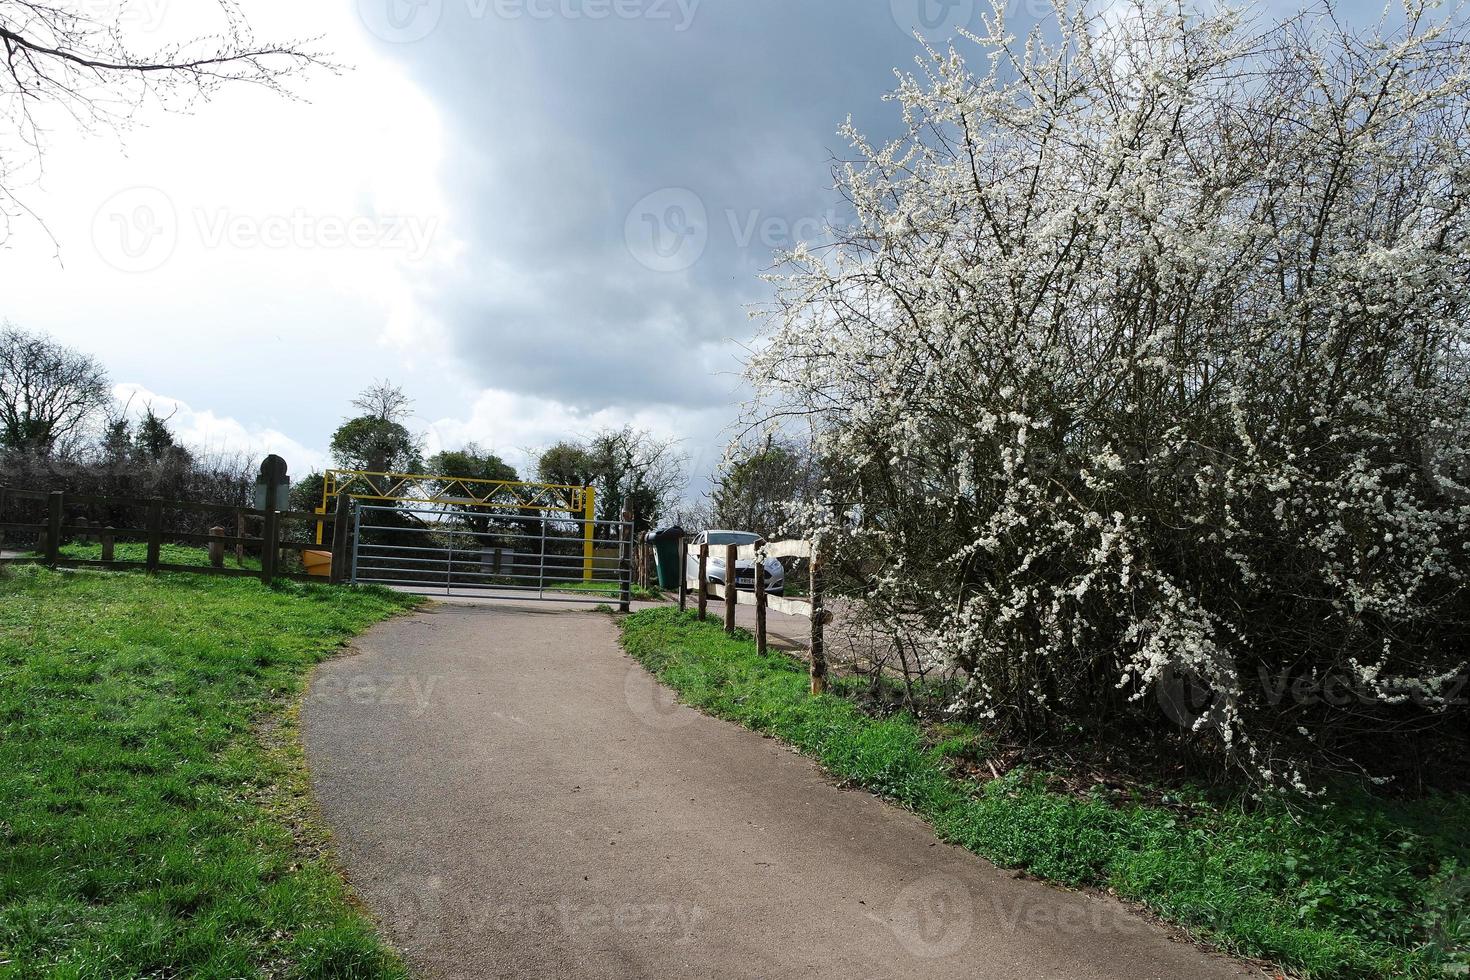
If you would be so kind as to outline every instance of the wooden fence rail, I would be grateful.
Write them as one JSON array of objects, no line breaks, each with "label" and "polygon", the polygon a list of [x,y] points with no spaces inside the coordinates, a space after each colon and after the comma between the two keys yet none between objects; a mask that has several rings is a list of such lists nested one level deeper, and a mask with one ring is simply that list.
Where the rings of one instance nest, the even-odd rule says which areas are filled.
[{"label": "wooden fence rail", "polygon": [[[825,606],[820,551],[811,541],[793,540],[738,547],[734,545],[724,546],[725,580],[719,584],[709,581],[709,544],[698,545],[696,576],[688,577],[689,543],[682,539],[679,550],[680,571],[679,608],[686,611],[691,590],[695,596],[698,618],[707,619],[709,600],[718,598],[723,604],[725,632],[734,632],[736,605],[754,606],[756,621],[755,637],[759,653],[763,656],[768,652],[767,611],[773,609],[787,615],[807,618],[810,622],[810,681],[812,693],[819,694],[825,690],[828,675],[824,643],[824,627],[831,622],[832,614]],[[765,559],[788,558],[808,561],[809,572],[809,599],[798,599],[772,595],[766,591]],[[736,578],[737,561],[751,561],[753,565],[753,591],[743,591],[730,582]]]},{"label": "wooden fence rail", "polygon": [[[119,496],[100,496],[0,487],[0,546],[15,536],[6,532],[30,532],[36,542],[30,552],[0,559],[0,564],[42,564],[53,567],[117,570],[176,571],[232,576],[257,576],[267,584],[278,578],[311,581],[319,577],[283,570],[280,559],[282,552],[331,551],[329,581],[343,582],[347,574],[350,522],[345,518],[350,502],[345,496],[337,500],[337,512],[324,515],[311,512],[259,509],[230,505]],[[68,517],[68,511],[86,508],[140,508],[147,514],[143,527],[113,527],[91,523],[81,517]],[[204,532],[171,530],[164,525],[165,512],[217,513],[223,523],[232,514],[235,520]],[[207,546],[209,563],[201,566],[168,564],[161,559],[165,542]],[[330,547],[285,539],[284,529],[291,524],[311,525],[326,520],[334,530]],[[60,550],[65,541],[95,538],[101,547],[100,559],[67,558]],[[247,548],[259,550],[261,569],[228,568],[223,564],[226,545],[234,548],[237,560],[242,562]],[[141,561],[117,561],[115,547],[118,541],[145,543],[145,558]],[[10,520],[12,510],[25,502],[44,505],[44,518],[32,521]],[[259,527],[259,535],[247,534],[252,525]],[[267,495],[267,503],[274,503],[274,493]]]}]

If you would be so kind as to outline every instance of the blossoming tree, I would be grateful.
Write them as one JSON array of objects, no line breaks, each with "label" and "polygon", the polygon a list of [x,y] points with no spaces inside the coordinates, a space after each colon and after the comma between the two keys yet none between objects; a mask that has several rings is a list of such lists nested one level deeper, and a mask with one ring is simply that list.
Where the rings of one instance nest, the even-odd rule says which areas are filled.
[{"label": "blossoming tree", "polygon": [[1470,251],[1470,49],[1461,26],[1414,0],[1364,34],[1348,30],[1325,8],[1266,25],[1238,11],[1196,13],[1156,0],[1133,0],[1102,12],[1062,7],[1027,37],[1012,36],[999,7],[980,32],[927,55],[894,93],[906,124],[902,138],[877,146],[848,125],[853,157],[837,174],[856,217],[831,246],[785,255],[767,336],[748,367],[765,417],[808,419],[831,471],[823,505],[802,512],[807,527],[865,570],[864,612],[894,629],[911,668],[953,670],[963,691],[952,707],[1024,731],[1182,725],[1192,746],[1266,781],[1302,784],[1308,765],[1351,767],[1366,738],[1464,722],[1470,558]]}]

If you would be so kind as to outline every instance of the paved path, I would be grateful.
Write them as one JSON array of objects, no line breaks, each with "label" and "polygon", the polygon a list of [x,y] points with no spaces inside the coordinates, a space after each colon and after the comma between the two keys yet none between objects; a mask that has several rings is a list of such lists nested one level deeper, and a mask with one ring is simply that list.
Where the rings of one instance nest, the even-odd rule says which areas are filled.
[{"label": "paved path", "polygon": [[923,822],[863,792],[838,789],[802,758],[777,743],[671,703],[667,692],[617,648],[614,623],[602,614],[526,604],[446,604],[383,624],[359,640],[358,651],[319,668],[303,712],[303,730],[314,786],[351,880],[421,976],[451,978],[757,977],[1108,978],[1222,978],[1249,975],[1245,968],[1195,948],[1109,901],[1018,879],[957,848],[938,843]]}]

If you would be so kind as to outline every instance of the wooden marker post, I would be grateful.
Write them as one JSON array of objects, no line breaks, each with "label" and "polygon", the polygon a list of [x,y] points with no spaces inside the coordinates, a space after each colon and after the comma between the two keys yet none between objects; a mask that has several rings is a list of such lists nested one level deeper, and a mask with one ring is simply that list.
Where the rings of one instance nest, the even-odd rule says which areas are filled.
[{"label": "wooden marker post", "polygon": [[339,584],[346,580],[349,574],[349,539],[350,533],[349,512],[351,500],[346,494],[338,494],[335,500],[335,509],[333,515],[332,548],[332,561],[329,581],[333,584]]},{"label": "wooden marker post", "polygon": [[[208,551],[211,568],[224,568],[224,552],[225,548],[223,540],[214,540],[209,543]],[[226,530],[223,526],[210,527],[209,533],[212,538],[221,539],[225,536]]]},{"label": "wooden marker post", "polygon": [[259,509],[264,512],[264,524],[261,560],[261,582],[270,585],[275,577],[279,559],[280,537],[280,524],[279,511],[283,502],[282,491],[289,488],[288,468],[285,460],[276,455],[269,455],[262,463],[256,485]]},{"label": "wooden marker post", "polygon": [[678,555],[678,573],[679,577],[678,592],[678,606],[681,613],[687,611],[688,589],[688,578],[687,574],[688,560],[688,542],[686,538],[681,538],[679,542]]},{"label": "wooden marker post", "polygon": [[53,491],[48,498],[48,516],[44,555],[46,564],[55,568],[59,560],[64,510],[64,495],[62,491]]},{"label": "wooden marker post", "polygon": [[163,504],[160,498],[155,497],[149,500],[147,511],[146,532],[146,570],[150,573],[158,573],[161,562],[162,528],[162,514]]},{"label": "wooden marker post", "polygon": [[635,516],[631,510],[625,510],[622,514],[623,523],[620,536],[619,612],[630,613],[631,601],[632,561],[634,544],[633,537],[635,529]]},{"label": "wooden marker post", "polygon": [[697,616],[701,621],[707,618],[708,593],[707,588],[707,570],[709,551],[708,543],[701,543],[699,547],[698,555],[697,588]]},{"label": "wooden marker post", "polygon": [[725,549],[724,607],[724,627],[727,634],[732,633],[735,628],[737,593],[737,561],[738,547],[734,544],[728,544]]},{"label": "wooden marker post", "polygon": [[810,686],[812,694],[819,695],[825,691],[827,680],[827,666],[824,647],[824,632],[825,614],[822,581],[821,552],[814,540],[810,561],[810,595],[811,611],[810,628]]},{"label": "wooden marker post", "polygon": [[759,656],[765,656],[768,650],[767,641],[767,607],[764,563],[758,551],[755,563],[754,578],[756,631],[757,648]]}]

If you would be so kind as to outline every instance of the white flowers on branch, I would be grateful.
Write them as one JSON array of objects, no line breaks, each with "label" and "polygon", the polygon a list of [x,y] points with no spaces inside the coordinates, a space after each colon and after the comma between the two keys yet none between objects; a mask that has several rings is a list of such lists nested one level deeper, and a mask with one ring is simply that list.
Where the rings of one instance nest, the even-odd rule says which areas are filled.
[{"label": "white flowers on branch", "polygon": [[[1150,0],[1098,15],[1067,8],[1025,39],[1011,36],[998,9],[984,32],[928,56],[894,93],[908,127],[902,139],[877,147],[848,127],[854,158],[838,175],[857,217],[835,246],[786,255],[766,341],[748,367],[765,415],[809,418],[835,474],[812,524],[867,573],[867,612],[917,641],[921,666],[959,669],[965,686],[958,709],[997,717],[1024,731],[1164,723],[1154,690],[1181,675],[1206,696],[1186,723],[1196,743],[1265,780],[1297,782],[1304,763],[1343,765],[1363,738],[1463,714],[1470,532],[1470,223],[1470,50],[1459,24],[1433,21],[1414,2],[1367,34],[1350,34],[1325,10],[1264,26],[1237,12],[1197,15]],[[1350,704],[1277,696],[1278,680],[1323,679],[1350,678],[1359,696]]]}]

